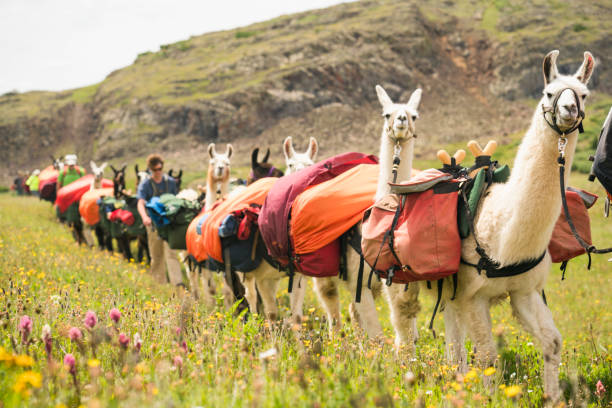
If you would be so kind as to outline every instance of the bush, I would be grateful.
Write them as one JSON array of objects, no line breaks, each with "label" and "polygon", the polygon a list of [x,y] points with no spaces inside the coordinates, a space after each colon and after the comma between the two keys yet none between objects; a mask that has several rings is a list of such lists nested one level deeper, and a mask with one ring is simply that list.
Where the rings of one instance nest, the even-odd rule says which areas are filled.
[{"label": "bush", "polygon": [[235,35],[236,40],[237,39],[248,38],[257,34],[253,31],[237,31]]}]

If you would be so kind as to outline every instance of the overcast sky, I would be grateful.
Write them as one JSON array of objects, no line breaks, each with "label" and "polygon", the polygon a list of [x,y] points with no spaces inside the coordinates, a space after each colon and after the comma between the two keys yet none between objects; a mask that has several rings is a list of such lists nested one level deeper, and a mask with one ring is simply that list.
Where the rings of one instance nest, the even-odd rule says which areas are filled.
[{"label": "overcast sky", "polygon": [[112,71],[131,64],[140,52],[158,50],[160,45],[174,42],[208,32],[234,28],[269,19],[285,14],[326,7],[348,1],[334,0],[108,0],[0,0],[0,94],[15,90],[22,92],[32,90],[61,90],[75,88],[99,82]]}]

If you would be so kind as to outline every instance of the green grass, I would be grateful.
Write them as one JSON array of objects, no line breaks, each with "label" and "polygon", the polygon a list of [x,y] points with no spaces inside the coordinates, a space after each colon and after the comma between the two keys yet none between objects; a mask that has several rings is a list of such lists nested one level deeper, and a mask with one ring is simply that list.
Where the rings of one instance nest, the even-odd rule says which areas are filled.
[{"label": "green grass", "polygon": [[[323,315],[310,289],[305,303],[306,318],[301,327],[271,325],[258,318],[242,319],[223,309],[221,295],[214,310],[177,297],[171,287],[154,284],[145,267],[98,251],[76,246],[66,228],[56,222],[50,205],[32,198],[0,195],[0,330],[0,345],[10,356],[29,354],[33,361],[0,358],[0,401],[5,407],[30,406],[145,406],[319,406],[439,406],[465,403],[469,406],[539,406],[542,396],[542,356],[531,338],[515,324],[507,301],[492,309],[493,324],[500,348],[500,364],[493,376],[495,387],[491,393],[482,386],[483,373],[477,370],[464,377],[457,377],[444,360],[443,317],[436,319],[437,339],[426,329],[434,300],[422,295],[423,311],[418,318],[420,336],[415,358],[394,355],[387,307],[382,298],[376,302],[384,329],[383,340],[369,341],[351,326],[343,307],[344,328],[333,337],[327,333]],[[601,380],[609,390],[612,385],[610,346],[612,322],[608,257],[595,256],[591,271],[587,271],[584,255],[570,262],[566,280],[562,282],[556,265],[545,288],[551,310],[564,339],[561,378],[570,402],[605,406],[611,397],[609,392],[600,399],[594,394],[596,381]],[[591,212],[594,242],[598,245],[612,245],[612,221],[601,218],[601,200]],[[94,310],[100,319],[95,360],[90,346],[93,334],[83,327],[85,311]],[[33,319],[32,345],[22,346],[17,326],[22,315],[29,315]],[[47,362],[44,348],[39,340],[43,324],[49,324],[54,338],[51,364]],[[76,355],[79,394],[62,362],[65,352]],[[118,346],[118,333],[143,337],[142,351]],[[13,388],[28,370],[41,375],[41,384],[28,385],[18,392]],[[67,333],[72,326],[81,328],[85,336],[83,346],[68,340]],[[577,173],[570,184],[601,192],[601,187],[587,182],[585,176]],[[289,300],[285,289],[279,293],[282,314],[288,315]],[[118,325],[111,323],[108,311],[115,306],[123,313]],[[522,394],[510,399],[504,390],[520,384]],[[260,359],[261,353],[274,348],[277,355]],[[173,363],[177,355],[184,361],[180,371]],[[346,307],[351,295],[342,291],[342,302]],[[414,381],[406,379],[408,371],[414,375]]]}]

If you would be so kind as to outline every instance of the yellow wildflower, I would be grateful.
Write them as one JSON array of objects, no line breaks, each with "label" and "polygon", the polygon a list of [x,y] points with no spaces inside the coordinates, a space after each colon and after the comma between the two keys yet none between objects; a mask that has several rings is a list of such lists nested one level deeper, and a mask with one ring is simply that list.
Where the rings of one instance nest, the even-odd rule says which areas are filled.
[{"label": "yellow wildflower", "polygon": [[493,375],[496,371],[497,370],[493,367],[489,367],[483,371],[485,376],[489,376]]},{"label": "yellow wildflower", "polygon": [[22,373],[18,376],[13,388],[14,392],[20,393],[26,395],[28,394],[27,389],[29,385],[36,388],[40,388],[42,385],[42,378],[41,374],[33,371],[27,371]]},{"label": "yellow wildflower", "polygon": [[33,358],[27,355],[16,355],[18,356],[14,356],[14,360],[15,364],[21,367],[29,367],[33,366],[34,362]]},{"label": "yellow wildflower", "polygon": [[465,374],[464,381],[467,382],[477,382],[478,380],[478,375],[476,371],[477,370],[472,369],[467,373]]},{"label": "yellow wildflower", "polygon": [[87,365],[92,368],[96,368],[100,366],[100,361],[97,359],[89,359]]},{"label": "yellow wildflower", "polygon": [[521,394],[521,386],[517,385],[513,385],[511,386],[506,387],[504,391],[506,396],[509,398],[513,398]]},{"label": "yellow wildflower", "polygon": [[0,362],[3,362],[9,365],[10,365],[13,363],[14,359],[13,355],[10,353],[6,352],[6,350],[2,347],[0,345]]}]

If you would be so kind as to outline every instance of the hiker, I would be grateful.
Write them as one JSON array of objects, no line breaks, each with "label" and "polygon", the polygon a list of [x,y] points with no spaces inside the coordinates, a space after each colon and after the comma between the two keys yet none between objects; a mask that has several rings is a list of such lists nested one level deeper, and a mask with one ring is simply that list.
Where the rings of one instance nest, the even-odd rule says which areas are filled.
[{"label": "hiker", "polygon": [[64,161],[65,165],[62,171],[59,173],[57,181],[57,188],[58,190],[62,187],[67,185],[75,181],[84,176],[86,172],[84,168],[77,165],[77,156],[74,154],[70,154],[65,156],[65,160]]},{"label": "hiker", "polygon": [[150,154],[147,159],[147,168],[151,173],[151,177],[141,181],[137,189],[137,195],[138,201],[137,208],[147,232],[149,249],[151,257],[151,271],[155,279],[163,283],[167,283],[168,277],[172,285],[183,286],[182,274],[177,252],[170,249],[168,242],[164,241],[158,234],[145,208],[145,204],[154,197],[158,197],[165,193],[174,194],[178,193],[177,185],[175,180],[163,172],[163,158],[158,154]]},{"label": "hiker", "polygon": [[17,177],[14,179],[13,184],[13,189],[17,194],[18,195],[23,195],[24,193],[24,181],[20,171],[19,173],[18,171]]},{"label": "hiker", "polygon": [[32,195],[39,196],[39,177],[40,171],[39,169],[35,169],[32,173],[27,180],[25,184],[27,185]]}]

